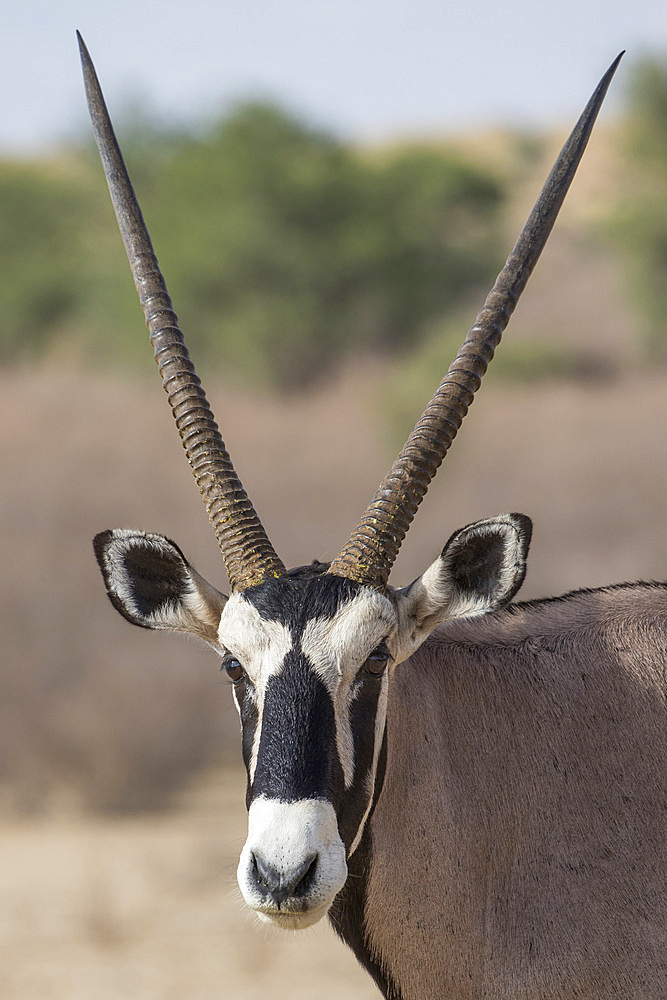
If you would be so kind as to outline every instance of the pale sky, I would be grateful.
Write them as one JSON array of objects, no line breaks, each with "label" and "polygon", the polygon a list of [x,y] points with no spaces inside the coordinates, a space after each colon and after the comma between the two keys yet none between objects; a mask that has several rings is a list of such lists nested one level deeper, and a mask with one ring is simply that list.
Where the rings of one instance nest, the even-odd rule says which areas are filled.
[{"label": "pale sky", "polygon": [[606,114],[613,114],[633,60],[648,53],[667,56],[667,0],[558,0],[549,4],[535,0],[319,0],[172,0],[107,0],[4,0],[0,26],[0,153],[36,152],[85,129],[86,119],[74,29],[81,30],[97,68],[113,115],[134,101],[161,115],[184,121],[216,114],[237,98],[271,96],[317,124],[348,138],[374,141],[404,134],[424,134],[475,129],[492,124],[545,127],[573,122],[605,68],[622,48],[629,50],[608,99]]}]

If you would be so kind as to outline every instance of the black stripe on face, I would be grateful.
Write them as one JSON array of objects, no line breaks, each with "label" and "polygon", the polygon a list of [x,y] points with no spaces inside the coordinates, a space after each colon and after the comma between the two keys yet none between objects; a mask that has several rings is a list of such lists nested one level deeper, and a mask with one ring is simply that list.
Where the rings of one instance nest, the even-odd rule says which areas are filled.
[{"label": "black stripe on face", "polygon": [[333,801],[339,798],[343,788],[343,776],[336,749],[336,733],[333,703],[325,685],[301,653],[293,650],[287,654],[281,673],[269,678],[264,697],[261,731],[256,768],[252,788],[252,797],[260,795],[286,802],[310,798],[323,798]]},{"label": "black stripe on face", "polygon": [[309,620],[317,618],[333,618],[343,604],[352,599],[361,589],[360,585],[344,578],[326,574],[313,577],[301,578],[297,576],[268,580],[243,592],[244,599],[254,606],[264,620],[278,621],[297,634]]},{"label": "black stripe on face", "polygon": [[[249,679],[244,675],[234,686],[234,696],[238,706],[241,723],[242,741],[242,754],[247,773],[249,776],[256,730],[258,723],[258,712],[255,691]],[[248,778],[246,789],[246,808],[250,807],[251,795],[250,782]]]},{"label": "black stripe on face", "polygon": [[382,677],[362,671],[357,682],[359,686],[356,696],[350,708],[350,724],[353,742],[354,766],[354,775],[352,785],[346,790],[339,814],[339,830],[345,846],[349,850],[358,832],[372,792],[369,788],[369,780],[372,772],[375,749],[375,732],[378,703],[382,682]]}]

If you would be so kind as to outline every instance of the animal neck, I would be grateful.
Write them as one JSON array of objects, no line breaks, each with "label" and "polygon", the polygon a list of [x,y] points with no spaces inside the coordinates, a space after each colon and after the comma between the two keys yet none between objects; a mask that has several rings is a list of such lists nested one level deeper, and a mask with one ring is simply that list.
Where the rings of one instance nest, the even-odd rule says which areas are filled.
[{"label": "animal neck", "polygon": [[493,816],[501,806],[502,788],[495,802],[485,772],[496,753],[497,711],[503,718],[506,689],[500,677],[490,677],[487,665],[472,658],[451,664],[425,646],[395,671],[390,688],[383,766],[378,773],[375,804],[358,852],[350,861],[350,873],[341,914],[331,920],[389,1000],[434,1000],[480,996],[487,892],[493,870],[505,867],[521,822],[512,803],[505,809],[503,839],[499,841]]},{"label": "animal neck", "polygon": [[[593,996],[582,969],[604,970],[604,995],[612,1000],[653,1000],[664,995],[664,981],[652,992],[630,978],[608,927],[614,927],[648,970],[664,959],[662,904],[645,898],[645,873],[664,870],[664,811],[655,791],[665,744],[663,626],[647,629],[635,608],[664,623],[664,587],[638,585],[570,595],[560,601],[517,605],[511,613],[447,625],[395,672],[390,686],[383,779],[358,855],[351,859],[345,917],[338,928],[390,1000],[457,1000],[506,995],[507,982],[523,984],[512,991],[513,1000],[549,995],[564,1000]],[[628,911],[629,893],[647,909]]]},{"label": "animal neck", "polygon": [[[376,775],[373,805],[359,846],[347,863],[350,876],[342,893],[338,896],[330,913],[332,925],[373,978],[387,1000],[408,1000],[396,975],[393,957],[393,928],[407,925],[416,914],[421,914],[424,893],[417,883],[421,881],[418,861],[414,866],[406,862],[413,854],[416,841],[419,851],[431,859],[442,842],[442,831],[437,828],[447,781],[443,777],[442,762],[447,753],[437,671],[430,670],[429,658],[417,653],[397,671],[391,682],[385,734]],[[432,800],[424,810],[422,777],[426,786],[435,790]],[[420,930],[420,946],[413,954],[424,954],[424,936]],[[434,822],[422,823],[418,818],[428,813]],[[387,920],[376,921],[375,914],[385,911]],[[400,831],[400,844],[394,840],[394,834]]]}]

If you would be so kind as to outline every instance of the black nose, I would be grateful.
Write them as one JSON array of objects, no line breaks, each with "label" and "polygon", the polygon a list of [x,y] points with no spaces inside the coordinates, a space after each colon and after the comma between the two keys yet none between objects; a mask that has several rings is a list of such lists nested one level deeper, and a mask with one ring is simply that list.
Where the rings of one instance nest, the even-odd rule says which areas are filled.
[{"label": "black nose", "polygon": [[303,862],[287,871],[281,871],[253,851],[252,858],[252,876],[256,886],[265,901],[274,903],[278,908],[288,898],[305,896],[314,878],[318,855],[314,853],[308,856]]}]

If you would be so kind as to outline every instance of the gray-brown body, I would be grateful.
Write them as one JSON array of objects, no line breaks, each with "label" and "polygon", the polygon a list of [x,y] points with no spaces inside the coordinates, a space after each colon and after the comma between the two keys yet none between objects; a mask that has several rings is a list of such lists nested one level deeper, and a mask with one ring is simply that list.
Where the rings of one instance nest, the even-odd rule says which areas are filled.
[{"label": "gray-brown body", "polygon": [[667,656],[667,586],[635,584],[518,605],[490,616],[444,623],[392,678],[387,724],[387,767],[382,790],[370,822],[372,844],[364,918],[377,963],[390,971],[401,1000],[594,1000],[663,1000],[667,995],[667,822],[664,763],[667,758],[665,679]]}]

